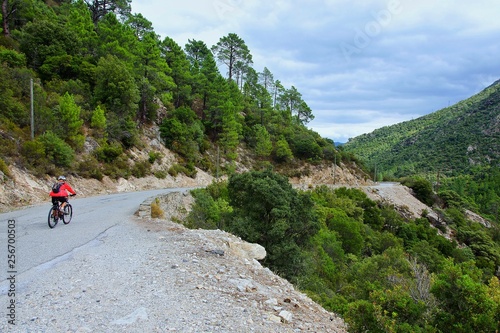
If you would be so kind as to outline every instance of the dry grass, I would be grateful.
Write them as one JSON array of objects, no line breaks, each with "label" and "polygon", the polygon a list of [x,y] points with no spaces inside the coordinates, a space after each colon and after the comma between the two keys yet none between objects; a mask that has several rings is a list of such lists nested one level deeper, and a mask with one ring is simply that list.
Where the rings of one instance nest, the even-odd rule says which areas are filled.
[{"label": "dry grass", "polygon": [[165,218],[165,214],[160,205],[159,200],[157,197],[154,202],[151,203],[151,217],[154,218]]}]

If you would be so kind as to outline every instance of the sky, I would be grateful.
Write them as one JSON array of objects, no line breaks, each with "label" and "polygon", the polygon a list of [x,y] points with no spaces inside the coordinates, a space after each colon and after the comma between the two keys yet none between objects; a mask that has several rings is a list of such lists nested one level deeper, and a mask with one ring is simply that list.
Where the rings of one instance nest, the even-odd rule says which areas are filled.
[{"label": "sky", "polygon": [[[266,68],[287,88],[296,87],[316,118],[306,125],[324,137],[341,142],[382,127],[418,118],[473,96],[500,78],[500,1],[496,0],[356,0],[192,0],[188,1],[168,0],[132,0],[132,13],[141,14],[152,23],[155,31],[161,38],[170,37],[184,48],[188,40],[203,41],[210,48],[230,33],[235,33],[245,42],[252,56],[254,69],[260,73]],[[220,73],[226,76],[227,68],[220,65]]]}]

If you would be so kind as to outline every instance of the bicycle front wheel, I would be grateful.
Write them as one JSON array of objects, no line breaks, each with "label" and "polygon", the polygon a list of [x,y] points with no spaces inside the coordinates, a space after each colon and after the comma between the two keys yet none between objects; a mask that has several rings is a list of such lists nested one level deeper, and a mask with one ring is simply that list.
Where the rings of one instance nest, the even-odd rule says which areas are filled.
[{"label": "bicycle front wheel", "polygon": [[58,212],[58,210],[53,207],[51,207],[49,211],[48,218],[48,225],[50,228],[54,228],[57,225],[59,217]]},{"label": "bicycle front wheel", "polygon": [[67,204],[66,204],[64,208],[63,223],[66,224],[70,223],[71,219],[72,219],[72,215],[73,211],[72,212],[72,207],[69,203]]}]

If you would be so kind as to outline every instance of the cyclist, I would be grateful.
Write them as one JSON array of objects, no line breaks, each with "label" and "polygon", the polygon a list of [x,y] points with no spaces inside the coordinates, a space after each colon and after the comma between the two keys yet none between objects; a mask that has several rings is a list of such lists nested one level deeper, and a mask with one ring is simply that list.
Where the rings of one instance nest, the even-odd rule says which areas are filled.
[{"label": "cyclist", "polygon": [[76,195],[76,193],[72,187],[67,183],[66,182],[66,177],[64,176],[59,176],[58,178],[58,182],[60,185],[59,190],[56,194],[52,189],[49,195],[51,196],[53,205],[57,204],[58,201],[61,202],[60,211],[63,212],[64,207],[68,201],[68,196],[71,195],[71,196]]}]

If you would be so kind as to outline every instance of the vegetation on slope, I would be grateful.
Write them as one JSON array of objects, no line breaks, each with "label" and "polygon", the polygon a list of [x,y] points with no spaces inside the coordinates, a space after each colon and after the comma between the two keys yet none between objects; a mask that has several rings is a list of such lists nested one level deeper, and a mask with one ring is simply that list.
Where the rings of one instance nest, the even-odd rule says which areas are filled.
[{"label": "vegetation on slope", "polygon": [[417,119],[385,127],[349,140],[343,147],[347,151],[351,152],[360,158],[373,168],[376,167],[381,176],[396,178],[418,174],[425,175],[441,173],[449,175],[468,174],[477,166],[491,166],[498,167],[500,160],[500,134],[498,130],[500,117],[500,80],[476,95],[456,104]]},{"label": "vegetation on slope", "polygon": [[[288,279],[326,308],[341,314],[349,324],[349,332],[494,332],[500,325],[500,287],[499,278],[500,252],[498,228],[487,229],[468,220],[458,200],[449,196],[439,199],[447,202],[448,208],[442,210],[442,217],[457,234],[457,241],[447,239],[439,234],[436,228],[431,227],[427,219],[405,220],[390,207],[378,205],[357,189],[319,187],[308,191],[298,191],[292,188],[285,177],[269,171],[255,171],[231,176],[227,182],[214,183],[205,189],[194,190],[195,204],[185,223],[192,228],[220,228],[235,234],[250,242],[255,242],[264,245],[268,254],[262,263]],[[422,190],[421,195],[425,196],[427,192]]]},{"label": "vegetation on slope", "polygon": [[500,82],[499,80],[478,94],[457,104],[417,119],[382,128],[352,139],[343,146],[344,150],[356,155],[376,172],[378,179],[400,179],[404,177],[421,177],[432,183],[434,192],[452,191],[465,198],[470,203],[469,208],[498,223],[499,219],[500,195],[500,119]]},{"label": "vegetation on slope", "polygon": [[[151,172],[151,165],[160,158],[158,151],[150,151],[147,160],[134,160],[131,149],[142,149],[141,131],[152,124],[159,125],[162,142],[180,156],[181,163],[164,170],[174,174],[181,172],[194,176],[196,166],[216,174],[216,148],[226,162],[220,170],[232,175],[228,183],[220,183],[196,192],[197,204],[188,223],[195,226],[224,228],[249,240],[264,243],[269,253],[264,263],[291,280],[325,306],[342,314],[355,331],[440,332],[452,327],[457,331],[490,331],[499,321],[498,281],[495,276],[498,264],[498,234],[479,228],[465,219],[454,195],[447,196],[444,218],[455,226],[460,241],[469,246],[463,249],[437,235],[425,220],[403,221],[391,207],[379,207],[357,190],[320,188],[298,193],[287,182],[285,176],[266,171],[237,175],[232,172],[241,147],[247,148],[256,162],[248,168],[264,170],[271,166],[293,177],[302,164],[356,160],[350,151],[337,151],[332,142],[305,127],[314,115],[295,87],[284,88],[266,67],[260,73],[253,69],[250,50],[239,36],[230,33],[210,48],[202,41],[191,40],[183,48],[168,37],[161,40],[148,20],[139,14],[130,14],[130,1],[73,1],[7,0],[2,8],[3,29],[0,41],[0,169],[5,177],[10,177],[8,165],[13,164],[27,168],[38,175],[68,173],[100,179],[105,175],[115,178],[134,176],[141,177]],[[226,64],[228,78],[219,73],[217,63]],[[31,95],[33,99],[35,127],[31,127]],[[453,111],[442,115],[453,124]],[[34,94],[29,90],[32,79]]]},{"label": "vegetation on slope", "polygon": [[[336,151],[333,142],[308,129],[306,125],[314,116],[296,87],[285,88],[266,67],[260,73],[252,68],[252,56],[244,41],[232,32],[210,48],[202,41],[190,40],[183,48],[168,36],[161,40],[148,20],[140,14],[131,14],[129,0],[101,1],[65,1],[13,0],[4,2],[2,9],[3,27],[0,43],[0,155],[2,162],[28,168],[37,175],[68,173],[100,179],[105,175],[115,178],[151,174],[151,160],[134,160],[129,150],[143,148],[140,138],[142,130],[151,125],[159,125],[163,144],[180,156],[180,164],[159,172],[159,176],[181,172],[193,177],[197,167],[215,174],[217,149],[223,162],[220,172],[231,172],[238,157],[238,147],[245,147],[260,165],[271,164],[293,172],[303,163],[319,163],[323,161],[340,161],[350,156]],[[219,72],[218,62],[228,70],[229,78]],[[31,96],[35,117],[31,119]],[[29,89],[33,80],[33,95]]]}]

